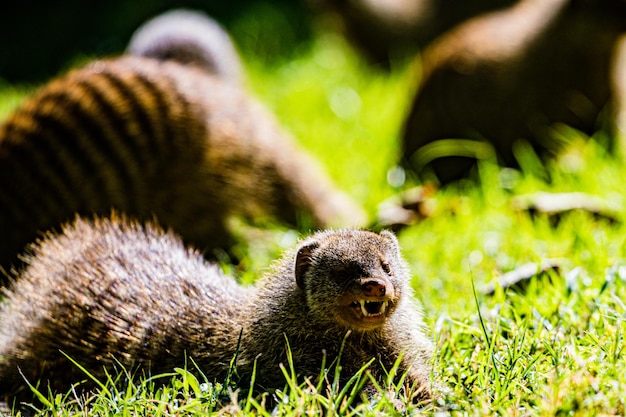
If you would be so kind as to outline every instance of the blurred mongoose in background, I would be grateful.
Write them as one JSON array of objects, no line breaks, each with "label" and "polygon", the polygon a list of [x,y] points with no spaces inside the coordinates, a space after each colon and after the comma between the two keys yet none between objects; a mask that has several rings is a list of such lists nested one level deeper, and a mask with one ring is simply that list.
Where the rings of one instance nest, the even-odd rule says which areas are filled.
[{"label": "blurred mongoose in background", "polygon": [[599,130],[599,115],[612,98],[611,81],[612,61],[617,42],[626,28],[626,3],[622,0],[521,0],[509,8],[480,16],[470,20],[447,33],[425,49],[422,61],[423,69],[419,88],[405,126],[403,142],[403,159],[406,166],[419,173],[427,166],[431,166],[440,181],[446,183],[467,174],[473,163],[474,153],[483,148],[438,141],[445,139],[469,139],[487,142],[493,146],[501,163],[510,166],[517,166],[514,143],[520,140],[527,140],[541,157],[550,158],[563,149],[565,138],[556,131],[559,125],[565,125],[589,134]]},{"label": "blurred mongoose in background", "polygon": [[[58,226],[78,214],[105,214],[114,209],[142,220],[156,218],[162,226],[174,229],[188,243],[207,253],[229,245],[231,236],[227,221],[234,215],[249,218],[273,217],[292,225],[306,218],[313,227],[360,225],[366,221],[363,210],[335,186],[316,161],[297,146],[270,113],[233,80],[238,78],[239,66],[230,62],[225,66],[215,65],[208,56],[218,59],[205,35],[217,32],[214,23],[196,14],[192,28],[202,25],[202,19],[210,26],[204,32],[172,24],[172,19],[163,19],[175,42],[165,43],[166,32],[151,25],[148,31],[139,31],[130,49],[141,56],[124,56],[96,61],[51,81],[9,115],[0,127],[0,286],[6,279],[6,273],[17,261],[17,254],[41,232]],[[218,42],[217,52],[232,47],[225,32],[211,40]],[[154,34],[154,51],[145,32]],[[170,60],[184,56],[187,65]],[[165,52],[168,46],[175,49],[170,55]],[[145,57],[153,52],[161,59]],[[201,39],[194,44],[194,32]],[[234,50],[227,57],[237,56]]]},{"label": "blurred mongoose in background", "polygon": [[[30,247],[26,268],[5,293],[0,312],[0,398],[32,401],[33,396],[25,382],[40,383],[40,391],[67,392],[73,382],[88,380],[76,388],[78,392],[95,386],[65,355],[71,358],[100,380],[106,380],[105,370],[114,376],[122,367],[131,374],[157,375],[194,362],[211,381],[225,378],[234,355],[241,386],[249,385],[256,361],[256,390],[282,388],[286,384],[279,365],[289,366],[286,346],[288,341],[298,378],[318,378],[324,361],[330,368],[345,342],[340,361],[343,384],[372,358],[369,369],[375,381],[384,385],[386,374],[398,361],[398,377],[406,373],[407,396],[420,402],[431,397],[430,366],[432,343],[424,332],[422,318],[412,296],[407,267],[401,257],[397,241],[393,233],[346,230],[317,232],[286,254],[255,286],[242,287],[194,251],[188,250],[178,238],[151,225],[144,226],[114,216],[110,219],[78,220]],[[364,394],[375,395],[374,386],[368,381]]]}]

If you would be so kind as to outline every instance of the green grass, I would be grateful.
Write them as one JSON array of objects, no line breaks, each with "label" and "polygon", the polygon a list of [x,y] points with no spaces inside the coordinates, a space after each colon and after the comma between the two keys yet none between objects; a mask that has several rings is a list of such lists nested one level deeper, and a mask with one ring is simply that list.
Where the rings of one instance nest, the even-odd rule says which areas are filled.
[{"label": "green grass", "polygon": [[[416,294],[423,304],[428,326],[437,346],[433,375],[446,388],[434,409],[423,410],[427,415],[437,412],[464,415],[626,415],[626,363],[623,352],[626,311],[626,256],[624,214],[614,224],[579,211],[563,217],[557,224],[542,216],[534,218],[511,207],[514,196],[539,191],[582,191],[603,197],[623,213],[626,169],[619,159],[609,156],[601,144],[566,129],[562,133],[577,144],[567,156],[542,168],[535,163],[532,153],[522,152],[522,170],[501,169],[488,159],[479,165],[477,182],[464,181],[438,191],[432,216],[404,230],[399,236],[405,256],[411,266]],[[380,202],[399,191],[387,183],[387,172],[393,167],[398,154],[400,130],[415,83],[413,68],[400,65],[389,74],[368,67],[336,36],[326,33],[286,61],[269,65],[252,55],[246,56],[249,88],[268,106],[306,149],[319,158],[337,183],[363,205],[373,217]],[[299,415],[326,410],[328,414],[394,414],[392,404],[385,399],[351,408],[332,385],[289,384],[274,396],[278,401],[269,407],[270,396],[255,397],[233,387],[199,380],[182,370],[171,375],[164,387],[151,381],[137,382],[118,392],[110,386],[102,394],[77,401],[71,394],[54,397],[42,413],[58,415],[201,415],[216,412],[239,415]],[[498,291],[491,297],[480,294],[480,288],[501,274],[529,262],[537,262],[547,258],[562,258],[562,268],[532,282],[524,293]],[[244,258],[244,280],[250,281],[263,272],[270,261],[296,240],[294,232],[278,229],[263,238],[239,248]],[[5,86],[0,92],[0,118],[19,101],[20,91]]]},{"label": "green grass", "polygon": [[[431,332],[437,343],[436,377],[449,389],[438,405],[446,412],[476,415],[559,415],[625,414],[626,366],[622,352],[626,293],[625,232],[623,222],[613,223],[576,212],[563,217],[557,225],[545,217],[534,218],[511,208],[514,196],[540,191],[564,192],[582,191],[602,197],[622,213],[625,191],[623,184],[625,169],[621,161],[608,154],[600,143],[568,129],[562,131],[576,145],[564,157],[542,168],[530,151],[520,151],[522,170],[501,169],[492,161],[483,161],[478,170],[479,182],[463,182],[438,191],[433,216],[401,232],[400,240],[414,275],[413,284],[425,310]],[[386,183],[386,173],[396,161],[400,127],[413,86],[410,69],[401,69],[388,76],[368,68],[335,39],[323,38],[314,46],[309,56],[275,72],[257,71],[251,79],[263,87],[256,90],[300,140],[325,163],[334,179],[374,214],[381,200],[398,191]],[[498,292],[494,297],[474,296],[473,283],[478,289],[501,274],[529,262],[537,262],[549,258],[563,259],[563,267],[547,279],[535,280],[524,294]],[[362,100],[358,116],[348,120],[333,113],[328,92],[339,85],[353,88]],[[331,70],[320,64],[320,58],[340,51],[341,64]]]}]

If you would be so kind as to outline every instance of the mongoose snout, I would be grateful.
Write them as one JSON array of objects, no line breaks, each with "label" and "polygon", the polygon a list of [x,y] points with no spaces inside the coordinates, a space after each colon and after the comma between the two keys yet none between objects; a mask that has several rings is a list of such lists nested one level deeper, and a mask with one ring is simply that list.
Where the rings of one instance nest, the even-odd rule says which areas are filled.
[{"label": "mongoose snout", "polygon": [[348,311],[345,313],[349,316],[348,320],[352,319],[353,323],[357,323],[357,327],[367,330],[378,327],[383,324],[391,312],[389,306],[390,300],[393,304],[394,289],[392,284],[382,279],[363,278],[359,281],[359,285],[356,291],[351,292],[350,297],[353,301],[349,305]]},{"label": "mongoose snout", "polygon": [[386,295],[387,289],[385,282],[377,279],[372,280],[370,279],[363,283],[362,286],[365,295],[375,297],[381,297]]}]

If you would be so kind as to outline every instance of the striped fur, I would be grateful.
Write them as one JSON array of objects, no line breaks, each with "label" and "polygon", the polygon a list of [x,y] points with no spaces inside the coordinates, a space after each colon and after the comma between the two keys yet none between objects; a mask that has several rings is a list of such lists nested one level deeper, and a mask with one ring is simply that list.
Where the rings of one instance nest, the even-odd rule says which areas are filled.
[{"label": "striped fur", "polygon": [[[221,273],[219,267],[206,262],[196,252],[186,249],[178,237],[151,225],[140,225],[114,216],[110,219],[100,219],[90,222],[78,219],[72,224],[64,225],[62,234],[50,234],[31,249],[32,257],[12,291],[5,291],[0,313],[5,320],[0,321],[0,400],[8,400],[14,396],[32,403],[33,395],[24,380],[35,383],[41,379],[41,393],[49,389],[62,393],[67,392],[71,384],[85,379],[85,375],[68,361],[60,351],[77,361],[101,381],[105,381],[104,367],[114,374],[121,364],[129,372],[170,372],[193,359],[213,378],[225,378],[229,363],[235,354],[241,319],[240,303],[250,294],[248,289],[238,285],[234,279]],[[78,385],[77,390],[94,388],[92,381]]]},{"label": "striped fur", "polygon": [[364,220],[362,212],[347,196],[337,190],[312,158],[299,149],[269,113],[237,85],[207,74],[205,70],[172,62],[143,57],[124,56],[95,62],[52,81],[10,115],[0,127],[0,264],[6,270],[15,263],[17,254],[40,233],[69,220],[76,215],[108,214],[112,208],[140,220],[153,219],[182,235],[186,242],[206,251],[227,245],[231,239],[226,222],[232,214],[251,218],[272,216],[294,225],[301,214],[310,217],[315,226],[356,224]]},{"label": "striped fur", "polygon": [[[67,393],[72,383],[88,380],[73,387],[79,396],[96,385],[62,355],[62,351],[100,382],[124,370],[137,377],[162,374],[184,366],[194,373],[196,364],[211,382],[224,380],[235,353],[238,385],[245,389],[253,378],[255,390],[278,389],[286,384],[280,364],[288,364],[286,339],[298,378],[314,381],[326,364],[330,376],[340,361],[342,386],[370,360],[363,394],[377,395],[376,385],[382,386],[394,376],[389,371],[402,378],[417,402],[431,398],[430,363],[433,345],[424,330],[422,317],[409,284],[410,276],[396,239],[391,233],[348,230],[317,232],[288,252],[253,287],[244,287],[185,247],[176,236],[149,225],[143,226],[115,216],[90,222],[80,219],[33,245],[28,265],[13,288],[3,291],[5,298],[0,311],[0,400],[32,402],[33,396],[23,380],[40,384],[40,392]],[[387,306],[374,321],[354,309],[359,300]],[[371,286],[386,290],[373,295]]]}]

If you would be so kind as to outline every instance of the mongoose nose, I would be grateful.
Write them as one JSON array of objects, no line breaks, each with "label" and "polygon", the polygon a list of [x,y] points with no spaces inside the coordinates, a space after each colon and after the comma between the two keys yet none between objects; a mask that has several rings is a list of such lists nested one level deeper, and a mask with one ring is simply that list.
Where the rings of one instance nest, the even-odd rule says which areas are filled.
[{"label": "mongoose nose", "polygon": [[384,283],[380,281],[376,280],[371,280],[366,282],[362,285],[365,295],[375,297],[380,297],[386,295],[386,287]]}]

